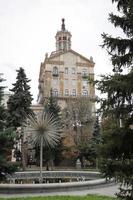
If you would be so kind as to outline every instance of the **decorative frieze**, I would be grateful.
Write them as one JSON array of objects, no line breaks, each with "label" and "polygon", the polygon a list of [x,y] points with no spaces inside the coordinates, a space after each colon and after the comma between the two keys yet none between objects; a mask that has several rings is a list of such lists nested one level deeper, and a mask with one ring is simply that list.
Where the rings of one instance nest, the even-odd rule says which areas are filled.
[{"label": "decorative frieze", "polygon": [[52,60],[48,60],[47,59],[46,64],[59,65],[64,65],[64,61],[56,61]]},{"label": "decorative frieze", "polygon": [[77,62],[76,61],[76,66],[83,67],[84,67],[94,68],[94,63],[93,63],[89,62],[91,63],[87,62],[85,63]]}]

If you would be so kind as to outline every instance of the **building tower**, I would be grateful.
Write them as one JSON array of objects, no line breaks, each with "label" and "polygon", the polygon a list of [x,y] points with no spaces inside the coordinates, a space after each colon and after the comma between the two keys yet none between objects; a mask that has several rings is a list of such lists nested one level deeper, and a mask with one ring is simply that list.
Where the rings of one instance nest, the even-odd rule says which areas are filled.
[{"label": "building tower", "polygon": [[71,33],[66,30],[65,27],[65,19],[62,19],[61,31],[58,31],[55,37],[56,39],[56,51],[60,51],[64,52],[70,50],[71,48]]}]

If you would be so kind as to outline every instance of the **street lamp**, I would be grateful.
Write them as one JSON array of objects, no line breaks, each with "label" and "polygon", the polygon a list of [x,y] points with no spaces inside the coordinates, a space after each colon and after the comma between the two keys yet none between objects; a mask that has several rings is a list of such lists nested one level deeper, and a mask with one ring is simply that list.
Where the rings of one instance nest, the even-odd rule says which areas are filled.
[{"label": "street lamp", "polygon": [[76,131],[76,144],[78,145],[81,138],[81,130],[80,132],[80,136],[79,133],[78,129],[79,131],[78,127],[80,127],[81,129],[82,125],[81,122],[78,120],[76,120],[74,124],[71,125],[73,126],[75,131]]}]

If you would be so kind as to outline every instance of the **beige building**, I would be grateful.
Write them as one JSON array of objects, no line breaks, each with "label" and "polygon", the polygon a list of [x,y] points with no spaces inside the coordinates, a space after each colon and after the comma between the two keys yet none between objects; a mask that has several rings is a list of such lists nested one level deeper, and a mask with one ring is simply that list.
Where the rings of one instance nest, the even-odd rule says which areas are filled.
[{"label": "beige building", "polygon": [[[32,108],[35,113],[40,113],[43,109],[43,104],[46,99],[50,97],[51,89],[53,94],[58,100],[58,104],[63,108],[65,107],[67,100],[72,100],[83,96],[89,99],[86,100],[94,99],[95,95],[95,90],[94,86],[90,80],[94,80],[94,66],[95,64],[92,57],[89,59],[78,53],[71,48],[71,38],[72,36],[70,32],[65,29],[65,22],[62,18],[61,30],[57,32],[55,38],[56,50],[49,55],[46,53],[45,59],[43,63],[42,62],[40,66],[39,81],[39,86],[38,105],[33,105]],[[76,156],[77,152],[76,144],[81,138],[81,128],[82,130],[82,139],[88,140],[90,134],[88,125],[84,126],[79,126],[77,130],[78,131],[74,131],[73,125],[66,129],[64,128],[62,135],[64,147],[68,147],[69,151],[63,151],[63,156],[66,158],[71,160],[71,158]],[[28,158],[34,158],[35,151],[30,143],[31,137],[31,132],[26,131],[25,139],[28,143]],[[95,109],[94,100],[92,102],[92,113]],[[78,125],[76,120],[76,125]]]},{"label": "beige building", "polygon": [[61,30],[57,32],[55,37],[56,41],[56,51],[52,52],[50,55],[46,54],[45,59],[43,63],[42,62],[40,67],[39,82],[39,88],[38,103],[43,103],[45,99],[49,97],[50,95],[50,91],[52,88],[53,95],[57,97],[60,107],[64,107],[67,99],[79,97],[84,96],[93,99],[95,95],[95,92],[93,84],[88,81],[89,79],[94,80],[94,66],[95,64],[92,57],[89,59],[78,53],[71,48],[71,39],[72,35],[71,34],[65,27],[65,21],[66,20],[62,19]]}]

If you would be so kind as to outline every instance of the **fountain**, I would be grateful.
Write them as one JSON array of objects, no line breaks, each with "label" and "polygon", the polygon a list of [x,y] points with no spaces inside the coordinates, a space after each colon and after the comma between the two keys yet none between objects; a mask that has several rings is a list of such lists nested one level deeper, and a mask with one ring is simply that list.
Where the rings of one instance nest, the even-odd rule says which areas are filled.
[{"label": "fountain", "polygon": [[7,179],[8,183],[2,184],[0,184],[0,193],[3,194],[19,194],[26,193],[30,194],[37,193],[48,193],[66,191],[76,191],[89,189],[99,187],[103,187],[103,185],[112,183],[112,181],[108,181],[105,179],[100,177],[100,173],[99,172],[79,171],[43,171],[42,176],[43,174],[43,183],[39,184],[39,171],[28,171],[24,172],[17,172],[12,175],[13,176],[8,176]]}]

